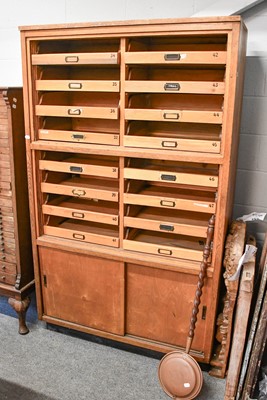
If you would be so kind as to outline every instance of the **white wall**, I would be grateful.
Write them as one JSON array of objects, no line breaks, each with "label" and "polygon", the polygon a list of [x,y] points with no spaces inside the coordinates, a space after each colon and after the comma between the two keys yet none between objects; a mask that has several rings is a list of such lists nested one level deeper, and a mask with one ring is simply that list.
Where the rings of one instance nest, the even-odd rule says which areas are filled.
[{"label": "white wall", "polygon": [[[263,3],[244,13],[243,18],[248,29],[248,40],[243,105],[237,176],[235,195],[234,218],[254,211],[267,213],[267,3],[265,0]],[[267,229],[267,223],[254,222],[249,224],[249,230],[255,234],[259,242],[262,242],[264,238],[264,233]]]},{"label": "white wall", "polygon": [[[0,19],[0,86],[22,86],[20,43],[18,26],[57,23],[138,19],[189,17],[214,4],[213,0],[189,0],[185,1],[173,0],[99,0],[95,1],[89,0],[9,0],[8,4],[2,0]],[[245,85],[238,165],[236,190],[235,195],[234,218],[253,211],[267,212],[267,73],[267,0],[244,13],[243,17],[249,30]],[[264,223],[254,223],[253,227],[257,234],[257,239],[263,240],[263,231],[267,229]]]},{"label": "white wall", "polygon": [[27,25],[52,24],[56,23],[102,21],[116,20],[139,19],[188,17],[196,12],[212,3],[212,0],[189,0],[185,1],[173,0],[95,0],[8,0],[8,2],[0,0],[1,4],[0,21],[0,86],[21,86],[22,82],[20,40],[18,26]]}]

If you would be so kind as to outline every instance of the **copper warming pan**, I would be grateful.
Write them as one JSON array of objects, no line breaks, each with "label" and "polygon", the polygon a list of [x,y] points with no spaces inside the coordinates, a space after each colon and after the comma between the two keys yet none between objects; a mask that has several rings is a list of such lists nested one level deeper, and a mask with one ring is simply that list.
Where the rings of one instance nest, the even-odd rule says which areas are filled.
[{"label": "copper warming pan", "polygon": [[176,400],[183,399],[194,399],[201,391],[203,383],[203,377],[201,369],[195,359],[191,356],[189,354],[194,336],[194,334],[202,291],[210,254],[215,222],[215,216],[213,215],[210,219],[208,224],[206,244],[205,245],[203,255],[203,260],[201,263],[194,303],[190,320],[190,324],[185,351],[173,351],[165,355],[160,362],[158,372],[160,383],[163,389],[167,395]]}]

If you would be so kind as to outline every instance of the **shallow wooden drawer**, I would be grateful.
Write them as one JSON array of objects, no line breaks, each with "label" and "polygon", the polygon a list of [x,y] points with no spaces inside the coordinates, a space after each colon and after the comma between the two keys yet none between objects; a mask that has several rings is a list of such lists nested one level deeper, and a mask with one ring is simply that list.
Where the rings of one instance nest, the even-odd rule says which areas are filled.
[{"label": "shallow wooden drawer", "polygon": [[167,257],[174,258],[178,258],[197,261],[202,261],[203,255],[204,242],[199,243],[196,241],[182,238],[181,240],[177,235],[170,235],[157,233],[153,232],[144,231],[140,231],[136,233],[134,239],[123,239],[123,248],[127,250],[135,251],[143,253],[149,253],[154,255]]},{"label": "shallow wooden drawer", "polygon": [[225,86],[224,82],[211,82],[189,81],[169,82],[163,81],[127,80],[125,83],[125,88],[126,92],[135,93],[184,93],[207,94],[223,94]]},{"label": "shallow wooden drawer", "polygon": [[119,113],[118,108],[104,107],[77,107],[67,106],[45,105],[36,105],[35,107],[37,116],[49,116],[68,117],[91,118],[115,119],[119,119],[118,118]]},{"label": "shallow wooden drawer", "polygon": [[73,161],[65,162],[64,161],[60,162],[59,161],[41,160],[39,162],[39,168],[42,170],[52,171],[59,172],[66,172],[74,174],[89,175],[108,177],[114,178],[118,178],[119,170],[118,172],[118,167],[110,166],[99,165],[91,164],[85,164],[82,160],[78,163],[74,158]]},{"label": "shallow wooden drawer", "polygon": [[139,52],[125,52],[125,60],[126,64],[226,64],[226,60],[227,54],[225,51],[194,51],[180,52],[176,52],[148,51],[146,52],[143,51]]},{"label": "shallow wooden drawer", "polygon": [[0,232],[10,232],[14,233],[14,217],[11,215],[1,215],[0,220]]},{"label": "shallow wooden drawer", "polygon": [[91,199],[91,198],[109,201],[118,201],[118,189],[110,185],[110,182],[88,181],[77,178],[72,178],[74,179],[67,180],[57,184],[45,182],[41,182],[41,189],[43,193],[50,193],[64,195],[72,196],[80,198]]},{"label": "shallow wooden drawer", "polygon": [[86,143],[102,144],[111,145],[119,145],[120,140],[119,135],[101,133],[89,132],[70,131],[64,130],[43,129],[39,129],[38,132],[40,139],[56,141],[62,141]]},{"label": "shallow wooden drawer", "polygon": [[153,181],[162,182],[167,182],[173,184],[181,184],[201,186],[212,187],[218,187],[218,177],[214,175],[206,175],[199,173],[189,173],[162,171],[152,170],[146,169],[124,168],[124,177],[127,179],[132,179]]},{"label": "shallow wooden drawer", "polygon": [[15,263],[16,263],[16,254],[12,254],[1,251],[0,252],[0,262]]},{"label": "shallow wooden drawer", "polygon": [[119,218],[118,215],[118,208],[114,207],[113,204],[108,202],[88,201],[75,198],[71,199],[62,199],[56,201],[52,201],[51,204],[45,204],[41,207],[44,214],[58,216],[75,219],[87,221],[97,222],[105,224],[118,225]]},{"label": "shallow wooden drawer", "polygon": [[183,139],[177,139],[161,137],[152,137],[125,135],[123,141],[124,139],[124,146],[128,147],[147,148],[151,148],[169,150],[199,152],[213,153],[216,154],[220,153],[220,141],[212,140]]},{"label": "shallow wooden drawer", "polygon": [[66,220],[57,226],[52,226],[44,225],[44,233],[48,235],[85,242],[103,245],[111,247],[119,247],[119,242],[118,233],[116,229],[112,229],[112,225],[107,228],[105,225],[104,227],[98,226],[101,224],[92,224],[88,225],[82,221],[76,221]]},{"label": "shallow wooden drawer", "polygon": [[118,64],[119,62],[118,53],[114,52],[108,53],[109,52],[102,53],[69,53],[47,54],[32,54],[32,65],[69,65],[90,64]]},{"label": "shallow wooden drawer", "polygon": [[0,261],[0,273],[15,274],[16,274],[17,270],[16,268],[16,264],[12,264],[7,262]]},{"label": "shallow wooden drawer", "polygon": [[61,91],[80,91],[101,92],[120,92],[120,81],[102,80],[81,80],[77,81],[63,80],[36,80],[36,90],[41,91],[48,91],[52,90]]},{"label": "shallow wooden drawer", "polygon": [[201,214],[198,216],[192,216],[188,213],[178,213],[174,209],[172,213],[165,209],[161,209],[149,208],[147,207],[140,210],[136,216],[128,216],[124,217],[124,226],[133,228],[151,230],[161,232],[168,232],[171,234],[176,234],[192,236],[205,238],[207,234],[207,229],[208,223],[207,218],[201,218]]},{"label": "shallow wooden drawer", "polygon": [[200,212],[213,214],[215,211],[216,205],[215,207],[215,202],[209,202],[207,201],[186,199],[177,197],[168,197],[163,194],[160,196],[146,194],[142,194],[124,193],[124,203],[129,204],[149,206],[171,209],[183,210]]},{"label": "shallow wooden drawer", "polygon": [[0,207],[6,207],[4,208],[8,207],[6,208],[12,209],[12,199],[8,198],[5,198],[0,196]]},{"label": "shallow wooden drawer", "polygon": [[[3,148],[9,148],[9,143],[8,138],[0,138],[0,146],[1,150]],[[2,153],[2,150],[1,151]]]},{"label": "shallow wooden drawer", "polygon": [[15,285],[16,281],[16,275],[12,274],[10,274],[0,271],[0,282],[5,283],[9,285]]},{"label": "shallow wooden drawer", "polygon": [[157,121],[185,122],[198,123],[222,124],[222,119],[223,113],[220,111],[210,111],[188,110],[175,110],[147,109],[129,109],[125,109],[125,120],[134,120]]}]

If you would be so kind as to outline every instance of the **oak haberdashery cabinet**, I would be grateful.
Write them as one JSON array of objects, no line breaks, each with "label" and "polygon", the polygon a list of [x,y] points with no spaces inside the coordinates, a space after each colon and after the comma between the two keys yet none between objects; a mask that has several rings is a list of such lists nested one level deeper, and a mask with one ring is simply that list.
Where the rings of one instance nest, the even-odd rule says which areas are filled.
[{"label": "oak haberdashery cabinet", "polygon": [[34,289],[34,277],[29,212],[29,206],[27,184],[27,176],[25,142],[24,126],[23,97],[22,88],[8,87],[4,88],[0,88],[0,244],[0,296],[4,296],[8,297],[8,302],[18,314],[19,320],[19,333],[24,334],[28,333],[28,329],[25,323],[26,312],[30,303],[30,299],[29,295]]},{"label": "oak haberdashery cabinet", "polygon": [[239,16],[230,17],[89,23],[21,27],[27,157],[38,310],[40,318],[47,322],[133,345],[162,352],[184,347],[210,218],[215,215],[215,227],[212,249],[192,350],[192,355],[202,362],[210,362],[225,236],[231,215],[233,197],[244,69],[246,30]]}]

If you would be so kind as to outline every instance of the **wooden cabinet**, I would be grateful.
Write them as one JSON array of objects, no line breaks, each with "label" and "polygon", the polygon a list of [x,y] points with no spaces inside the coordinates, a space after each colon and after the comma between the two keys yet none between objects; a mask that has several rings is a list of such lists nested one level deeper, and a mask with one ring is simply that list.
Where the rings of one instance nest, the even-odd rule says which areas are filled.
[{"label": "wooden cabinet", "polygon": [[30,300],[29,294],[33,290],[34,284],[30,229],[26,159],[24,127],[23,100],[22,88],[0,88],[0,239],[1,243],[0,252],[0,295],[9,297],[9,303],[19,315],[19,333],[24,334],[28,333],[28,329],[25,323],[25,316]]},{"label": "wooden cabinet", "polygon": [[200,361],[209,362],[211,356],[224,242],[232,208],[244,68],[246,29],[238,16],[223,18],[181,19],[21,27],[28,164],[30,201],[39,317],[46,321],[118,341],[162,352],[184,347],[210,218],[215,215],[215,227],[212,248],[192,350],[192,354]]}]

